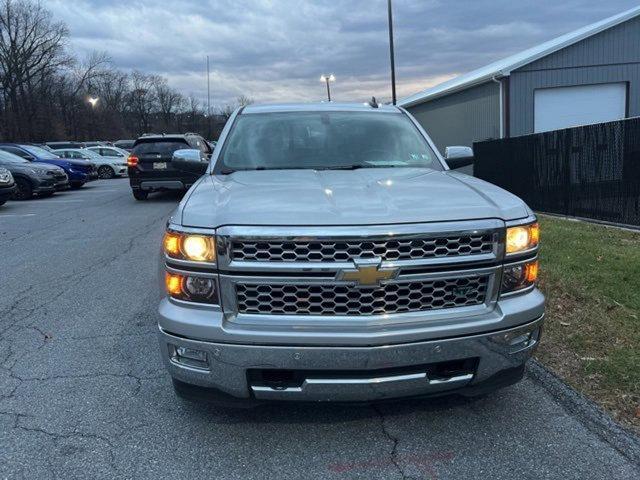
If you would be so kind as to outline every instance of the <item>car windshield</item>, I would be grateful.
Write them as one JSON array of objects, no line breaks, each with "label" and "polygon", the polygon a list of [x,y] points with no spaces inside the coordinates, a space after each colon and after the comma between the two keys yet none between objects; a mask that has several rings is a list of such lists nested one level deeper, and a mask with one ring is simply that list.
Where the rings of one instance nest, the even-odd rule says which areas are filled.
[{"label": "car windshield", "polygon": [[365,112],[337,112],[301,112],[246,114],[238,116],[225,144],[219,162],[225,169],[235,170],[274,169],[344,169],[390,167],[415,167],[442,170],[442,166],[432,148],[406,115],[399,113]]},{"label": "car windshield", "polygon": [[11,153],[1,150],[0,151],[0,164],[4,164],[8,163],[17,164],[30,163],[29,161]]},{"label": "car windshield", "polygon": [[30,145],[22,145],[21,147],[36,157],[40,159],[59,159],[59,157],[53,153],[39,147]]}]

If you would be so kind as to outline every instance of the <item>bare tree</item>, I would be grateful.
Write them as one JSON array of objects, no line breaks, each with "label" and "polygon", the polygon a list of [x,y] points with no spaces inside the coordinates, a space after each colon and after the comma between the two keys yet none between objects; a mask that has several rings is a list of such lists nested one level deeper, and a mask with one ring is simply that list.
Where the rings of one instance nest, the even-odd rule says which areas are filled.
[{"label": "bare tree", "polygon": [[226,121],[230,118],[233,113],[237,108],[246,106],[254,103],[254,99],[243,95],[241,95],[236,98],[234,102],[229,103],[223,106],[219,109],[218,114]]},{"label": "bare tree", "polygon": [[133,116],[136,122],[136,134],[141,134],[150,131],[152,113],[156,106],[156,97],[154,89],[154,77],[135,70],[131,76],[131,86],[132,90],[128,93],[127,109]]},{"label": "bare tree", "polygon": [[180,93],[168,86],[167,79],[160,77],[155,77],[154,82],[154,88],[158,109],[164,131],[167,131],[171,129],[174,123],[174,117],[177,112],[182,109],[185,102],[184,97]]},{"label": "bare tree", "polygon": [[19,132],[28,139],[34,139],[37,135],[33,122],[37,112],[40,96],[46,88],[48,83],[59,69],[72,66],[72,59],[65,53],[64,44],[68,34],[67,27],[62,23],[52,21],[49,12],[37,3],[19,0],[0,0],[0,84],[2,88],[2,122],[4,136],[14,136]]},{"label": "bare tree", "polygon": [[[250,104],[254,100],[243,95],[224,107],[218,115],[207,116],[200,101],[193,95],[187,98],[170,86],[164,77],[137,72],[125,73],[114,68],[104,53],[93,53],[84,61],[78,61],[66,52],[65,46],[69,31],[65,25],[52,19],[51,13],[36,0],[0,0],[0,139],[18,141],[43,141],[57,139],[110,139],[132,137],[149,131],[193,131],[216,139],[225,122],[237,107]],[[88,103],[90,97],[99,98],[97,102]]]}]

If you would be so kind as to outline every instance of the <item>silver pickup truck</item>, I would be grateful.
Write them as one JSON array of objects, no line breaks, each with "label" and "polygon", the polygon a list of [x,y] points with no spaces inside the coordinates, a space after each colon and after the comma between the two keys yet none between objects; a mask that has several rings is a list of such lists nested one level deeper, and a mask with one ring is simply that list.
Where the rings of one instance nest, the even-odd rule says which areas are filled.
[{"label": "silver pickup truck", "polygon": [[540,339],[544,313],[544,297],[536,287],[539,228],[533,213],[519,198],[482,180],[449,170],[472,163],[468,147],[450,148],[443,159],[422,127],[404,109],[372,104],[321,104],[255,105],[239,109],[228,121],[210,161],[197,150],[176,151],[172,167],[205,174],[190,189],[168,222],[161,260],[163,297],[159,307],[159,337],[161,352],[177,393],[183,397],[236,405],[275,400],[316,401],[373,401],[393,398],[456,393],[467,396],[479,395],[521,380],[526,362]]}]

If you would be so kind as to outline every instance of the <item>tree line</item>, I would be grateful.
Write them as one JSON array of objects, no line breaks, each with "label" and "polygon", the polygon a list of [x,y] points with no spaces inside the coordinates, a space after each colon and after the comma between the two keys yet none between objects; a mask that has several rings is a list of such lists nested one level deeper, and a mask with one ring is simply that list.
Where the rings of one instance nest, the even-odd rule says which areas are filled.
[{"label": "tree line", "polygon": [[210,139],[216,139],[229,116],[237,105],[248,104],[251,100],[243,96],[209,115],[204,104],[193,95],[186,96],[169,85],[165,77],[136,71],[125,72],[114,67],[105,53],[93,53],[86,59],[80,60],[70,54],[66,46],[70,31],[64,23],[53,20],[50,12],[39,3],[29,0],[0,0],[0,141],[41,142],[55,140],[111,140],[123,138],[135,138],[145,132],[196,132]]}]

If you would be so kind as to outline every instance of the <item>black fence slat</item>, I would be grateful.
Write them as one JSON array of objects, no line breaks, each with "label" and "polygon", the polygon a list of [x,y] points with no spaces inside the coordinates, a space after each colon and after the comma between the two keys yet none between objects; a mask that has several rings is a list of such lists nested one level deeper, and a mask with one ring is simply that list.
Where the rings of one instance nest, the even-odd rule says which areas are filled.
[{"label": "black fence slat", "polygon": [[560,130],[505,139],[478,142],[473,145],[476,159],[474,174],[519,196],[534,210],[628,225],[640,226],[640,117],[625,120]]}]

